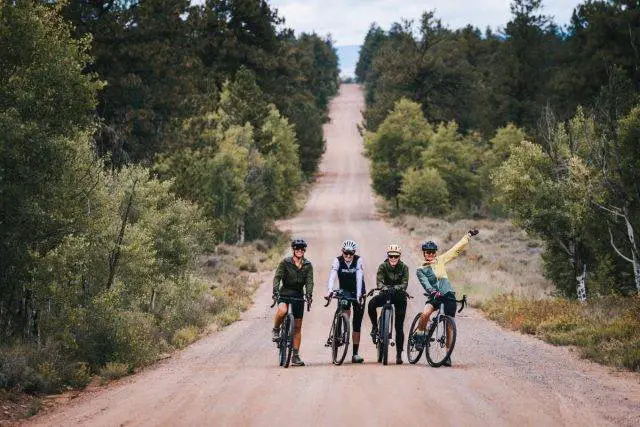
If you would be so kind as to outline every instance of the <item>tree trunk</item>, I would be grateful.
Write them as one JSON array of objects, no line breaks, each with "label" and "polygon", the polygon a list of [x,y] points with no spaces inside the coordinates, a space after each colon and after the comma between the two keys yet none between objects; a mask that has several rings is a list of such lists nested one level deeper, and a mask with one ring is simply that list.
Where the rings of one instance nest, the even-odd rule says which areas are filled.
[{"label": "tree trunk", "polygon": [[114,278],[117,265],[119,259],[120,251],[120,247],[124,238],[124,234],[135,192],[135,188],[137,183],[137,178],[133,184],[127,205],[124,215],[123,215],[121,227],[117,239],[115,248],[109,256],[109,275],[106,286],[107,289],[110,289],[113,283]]},{"label": "tree trunk", "polygon": [[640,260],[638,254],[638,249],[637,244],[635,240],[635,235],[632,224],[630,223],[628,214],[627,213],[627,209],[625,206],[624,211],[624,218],[628,237],[631,247],[632,256],[631,259],[633,266],[635,282],[637,292],[640,293]]},{"label": "tree trunk", "polygon": [[587,299],[586,292],[586,288],[585,284],[586,280],[586,274],[587,266],[585,262],[583,265],[582,263],[582,273],[576,277],[577,285],[577,295],[579,300],[584,303]]}]

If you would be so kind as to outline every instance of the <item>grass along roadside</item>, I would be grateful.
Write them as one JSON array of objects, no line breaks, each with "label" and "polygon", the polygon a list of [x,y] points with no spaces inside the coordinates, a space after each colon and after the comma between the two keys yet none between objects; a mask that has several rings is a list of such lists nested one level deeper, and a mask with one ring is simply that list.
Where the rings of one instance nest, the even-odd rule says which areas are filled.
[{"label": "grass along roadside", "polygon": [[492,298],[482,303],[480,307],[489,318],[510,329],[533,335],[553,344],[575,346],[582,357],[610,366],[640,372],[640,296],[630,297],[611,296],[591,299],[585,305],[577,301],[557,298],[540,300],[518,298],[504,295]]},{"label": "grass along roadside", "polygon": [[540,253],[542,249],[540,242],[532,238],[506,220],[475,220],[467,219],[449,222],[441,219],[419,217],[408,215],[387,216],[387,220],[408,234],[408,250],[417,262],[421,260],[420,241],[433,240],[444,250],[448,249],[471,227],[479,228],[480,233],[472,242],[464,254],[448,266],[449,277],[459,295],[467,294],[472,305],[478,307],[491,319],[506,328],[535,336],[551,344],[575,346],[580,356],[605,365],[640,372],[640,297],[609,296],[591,299],[585,304],[555,296],[554,285],[543,277]]}]

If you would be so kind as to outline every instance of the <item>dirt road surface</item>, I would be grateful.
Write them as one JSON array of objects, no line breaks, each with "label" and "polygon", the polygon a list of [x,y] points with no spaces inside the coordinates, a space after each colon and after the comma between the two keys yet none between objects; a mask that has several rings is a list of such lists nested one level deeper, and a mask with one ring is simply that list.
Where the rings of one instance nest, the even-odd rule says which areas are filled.
[{"label": "dirt road surface", "polygon": [[[403,246],[406,238],[376,217],[367,161],[362,155],[362,141],[356,129],[364,104],[360,87],[344,84],[331,105],[331,122],[326,125],[327,150],[320,167],[320,176],[303,213],[279,225],[310,242],[307,257],[315,264],[315,305],[305,314],[301,355],[307,367],[278,368],[275,346],[269,341],[272,320],[270,275],[256,293],[254,305],[243,315],[242,320],[196,343],[169,360],[111,386],[81,394],[75,401],[29,421],[33,425],[80,425],[103,426],[136,425],[190,426],[203,425],[298,425],[325,426],[348,425],[386,426],[436,423],[441,426],[573,426],[640,425],[640,380],[636,374],[618,373],[575,357],[569,350],[549,345],[533,338],[501,329],[470,308],[458,316],[458,339],[452,368],[430,368],[423,359],[416,365],[405,364],[383,366],[375,363],[375,350],[368,336],[370,321],[365,318],[361,351],[366,364],[353,366],[348,360],[341,367],[331,365],[329,350],[323,346],[335,306],[322,307],[330,263],[339,253],[340,241],[351,237],[360,244],[368,284],[374,283],[375,270],[383,258],[386,245],[393,241]],[[402,257],[411,269],[409,292],[417,297],[422,295],[414,273],[420,254],[414,247]],[[416,297],[409,305],[404,330],[424,301]]]}]

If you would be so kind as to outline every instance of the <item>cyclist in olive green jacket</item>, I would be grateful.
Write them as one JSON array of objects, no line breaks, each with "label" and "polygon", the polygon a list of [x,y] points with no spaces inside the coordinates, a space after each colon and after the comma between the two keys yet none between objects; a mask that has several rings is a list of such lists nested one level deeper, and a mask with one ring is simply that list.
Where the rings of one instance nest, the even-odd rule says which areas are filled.
[{"label": "cyclist in olive green jacket", "polygon": [[372,298],[368,305],[368,312],[372,325],[372,330],[371,335],[374,340],[378,333],[377,326],[377,308],[383,306],[386,302],[389,291],[391,294],[391,300],[395,308],[395,322],[396,344],[397,355],[396,364],[403,364],[402,356],[404,337],[404,321],[407,304],[406,291],[408,284],[409,275],[408,266],[400,260],[401,252],[401,246],[394,244],[390,244],[387,249],[387,258],[379,267],[377,273],[377,287],[387,289],[387,293],[381,293]]},{"label": "cyclist in olive green jacket", "polygon": [[[416,341],[423,343],[425,338],[425,328],[432,313],[439,308],[441,303],[444,303],[445,314],[455,318],[456,310],[456,298],[454,289],[448,279],[446,268],[446,264],[456,258],[467,246],[471,238],[480,232],[476,229],[472,229],[459,241],[450,249],[437,257],[437,252],[438,248],[435,242],[431,241],[423,242],[422,247],[423,254],[425,261],[422,267],[417,269],[417,276],[419,281],[429,296],[429,299],[424,308],[417,326]],[[449,356],[443,363],[444,366],[451,366],[451,361]],[[446,346],[449,347],[449,341]]]},{"label": "cyclist in olive green jacket", "polygon": [[273,282],[273,298],[277,300],[278,305],[274,320],[273,334],[272,338],[274,342],[278,340],[280,326],[288,310],[288,305],[292,304],[292,313],[294,317],[294,331],[292,364],[296,366],[304,366],[304,362],[299,358],[299,350],[301,342],[301,329],[304,310],[304,301],[298,300],[290,300],[289,296],[300,299],[304,296],[308,304],[312,303],[313,281],[313,268],[311,262],[304,257],[307,245],[303,239],[296,239],[291,242],[292,256],[284,258],[278,265]]}]

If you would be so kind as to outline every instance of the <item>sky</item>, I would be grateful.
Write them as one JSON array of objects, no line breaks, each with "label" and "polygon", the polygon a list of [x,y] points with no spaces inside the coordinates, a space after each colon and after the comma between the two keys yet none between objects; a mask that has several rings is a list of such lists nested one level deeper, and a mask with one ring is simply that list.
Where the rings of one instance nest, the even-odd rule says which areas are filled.
[{"label": "sky", "polygon": [[[287,27],[295,29],[296,33],[313,31],[322,36],[331,34],[336,46],[361,45],[371,23],[375,22],[386,31],[393,22],[398,22],[403,18],[418,20],[424,11],[435,10],[435,16],[443,21],[445,25],[452,29],[463,27],[470,24],[483,30],[488,26],[495,30],[505,25],[511,19],[510,0],[373,0],[270,0],[269,4],[278,10],[278,15],[285,18]],[[543,0],[543,14],[554,16],[554,22],[560,25],[568,24],[573,9],[581,2],[577,0]]]}]

